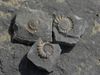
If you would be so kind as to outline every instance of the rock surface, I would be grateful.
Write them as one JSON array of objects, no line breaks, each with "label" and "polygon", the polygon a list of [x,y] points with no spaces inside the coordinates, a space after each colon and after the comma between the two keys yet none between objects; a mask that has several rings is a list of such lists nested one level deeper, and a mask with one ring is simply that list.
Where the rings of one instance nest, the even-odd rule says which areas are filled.
[{"label": "rock surface", "polygon": [[[53,71],[53,67],[56,63],[57,59],[59,59],[61,52],[60,46],[57,44],[51,44],[51,45],[53,48],[51,50],[53,49],[52,53],[48,50],[50,48],[47,49],[48,48],[44,48],[41,50],[44,51],[44,49],[46,49],[46,51],[49,51],[49,53],[51,53],[50,56],[46,57],[47,58],[40,57],[39,52],[38,54],[37,48],[38,42],[41,40],[36,40],[38,41],[34,44],[33,45],[27,55],[28,59],[33,62],[33,64],[40,68],[42,68],[48,72],[52,72]],[[45,54],[47,55],[46,52]]]},{"label": "rock surface", "polygon": [[[1,0],[0,3],[0,75],[99,75],[100,73],[100,39],[99,41],[100,35],[100,20],[99,22],[100,16],[99,17],[100,11],[100,1],[98,0],[25,0],[19,0],[23,2],[17,3],[16,4],[17,0],[15,0],[15,4],[14,2],[10,2],[13,0]],[[64,47],[64,51],[65,51],[57,61],[57,64],[55,65],[54,72],[53,72],[49,74],[43,70],[39,70],[36,66],[32,64],[32,62],[27,59],[26,54],[30,49],[30,46],[24,45],[22,45],[18,43],[17,44],[11,43],[10,36],[8,33],[8,30],[10,25],[11,15],[13,15],[13,12],[18,12],[23,9],[20,8],[24,8],[31,11],[32,9],[42,10],[49,13],[51,15],[54,13],[58,14],[62,14],[66,15],[69,13],[71,13],[83,18],[88,21],[88,27],[85,31],[85,33],[76,45],[69,51],[69,46],[68,48]]]},{"label": "rock surface", "polygon": [[15,19],[15,23],[13,24],[14,32],[12,33],[14,33],[12,37],[13,40],[11,41],[15,40],[20,39],[18,40],[23,40],[31,42],[34,42],[39,39],[40,36],[43,40],[44,41],[48,41],[52,42],[52,20],[51,16],[47,13],[40,10],[36,10],[30,11],[23,9],[21,12],[20,10],[18,14],[17,12],[17,15]]},{"label": "rock surface", "polygon": [[[53,27],[53,30],[55,38],[54,37],[55,41],[60,42],[66,43],[69,44],[76,44],[82,36],[84,34],[85,30],[88,26],[87,21],[86,21],[80,17],[79,17],[76,15],[70,14],[71,16],[67,15],[67,16],[66,15],[64,19],[64,17],[61,18],[63,19],[59,19],[58,17],[58,19],[60,22],[58,22],[58,26]],[[67,19],[69,19],[69,27],[68,25],[66,29],[65,27],[63,26],[68,24],[63,24],[67,21]],[[60,27],[61,29],[62,30],[59,29]],[[66,18],[67,17],[68,16],[68,18]],[[65,21],[63,20],[65,19]],[[61,22],[63,22],[62,24]]]}]

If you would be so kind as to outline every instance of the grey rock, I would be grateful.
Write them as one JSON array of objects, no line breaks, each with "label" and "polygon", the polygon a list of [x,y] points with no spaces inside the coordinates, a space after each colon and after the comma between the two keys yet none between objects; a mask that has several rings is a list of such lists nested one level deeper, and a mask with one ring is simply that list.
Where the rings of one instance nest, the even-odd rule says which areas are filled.
[{"label": "grey rock", "polygon": [[[15,20],[15,24],[14,27],[15,25],[14,29],[15,27],[13,34],[14,32],[12,39],[14,40],[18,39],[27,41],[31,42],[35,42],[40,36],[43,40],[44,41],[52,41],[52,19],[49,14],[40,10],[34,10],[30,11],[26,10],[23,12],[24,11],[17,13],[17,15]],[[30,26],[31,24],[31,28]]]},{"label": "grey rock", "polygon": [[[56,65],[54,65],[53,73],[47,74],[43,71],[41,71],[35,66],[25,57],[24,57],[26,53],[27,53],[30,48],[27,48],[27,47],[20,44],[13,44],[9,41],[10,42],[6,42],[9,40],[2,41],[1,39],[0,44],[0,75],[99,75],[100,73],[100,36],[100,32],[96,33],[95,35],[91,35],[92,32],[92,27],[94,23],[93,23],[96,18],[99,23],[100,23],[99,20],[100,22],[99,18],[95,17],[97,13],[98,15],[100,11],[100,1],[98,0],[25,0],[29,2],[26,9],[31,9],[42,10],[47,12],[52,15],[55,12],[59,14],[59,13],[63,14],[67,16],[69,14],[67,13],[72,13],[88,21],[89,26],[80,40],[70,52],[63,53],[58,60]],[[3,33],[7,32],[9,26],[9,22],[6,20],[10,20],[10,18],[6,18],[4,17],[0,19],[0,40],[1,38]],[[7,12],[8,11],[12,12],[16,11],[15,7],[14,6],[12,7],[11,8],[5,5],[0,4],[0,11],[3,11]],[[65,51],[69,50],[66,47]],[[16,9],[18,10],[22,10],[23,12],[23,9]],[[25,40],[24,42],[26,43]],[[91,30],[89,30],[90,28]],[[61,2],[62,1],[64,2]]]},{"label": "grey rock", "polygon": [[19,69],[19,65],[22,59],[28,51],[29,48],[30,50],[30,47],[27,47],[22,45],[14,44],[10,43],[10,41],[8,42],[4,42],[0,43],[0,73],[1,71],[0,75],[16,75],[14,74],[20,75]]},{"label": "grey rock", "polygon": [[[47,58],[40,57],[38,52],[37,49],[38,42],[41,40],[38,40],[32,47],[28,53],[27,56],[30,61],[32,61],[32,63],[36,65],[36,66],[41,68],[49,72],[52,72],[53,71],[53,67],[56,63],[56,61],[59,57],[61,52],[61,50],[58,44],[52,44],[53,48],[53,53]],[[49,51],[47,48],[46,51]],[[44,49],[44,48],[43,47],[43,49]]]},{"label": "grey rock", "polygon": [[91,36],[91,29],[92,31],[91,26],[93,25],[89,25],[89,27],[90,28],[86,29],[86,33],[85,34],[81,39],[69,53],[65,53],[61,55],[59,60],[57,62],[56,67],[53,73],[49,74],[52,75],[67,75],[65,74],[70,75],[79,75],[77,74],[84,75],[92,75],[96,74],[94,75],[99,75],[100,70],[99,67],[100,69],[99,63],[100,61],[99,60],[100,54],[99,49],[100,51],[99,45],[100,47],[100,40],[97,39],[100,37],[100,33],[98,33],[94,35]]},{"label": "grey rock", "polygon": [[[54,36],[55,36],[55,41],[57,41],[57,42],[63,42],[63,43],[74,44],[77,43],[81,37],[84,34],[85,30],[88,27],[88,24],[87,21],[84,20],[84,19],[76,15],[71,14],[71,16],[68,16],[70,21],[71,21],[68,23],[68,21],[65,20],[65,21],[63,22],[63,21],[61,21],[62,23],[59,22],[59,21],[57,25],[59,25],[58,27],[56,26],[53,27]],[[64,28],[62,31],[63,31],[63,32],[60,32],[58,28],[59,26],[62,26],[62,28]],[[67,19],[66,16],[64,16],[66,20]],[[67,23],[69,25],[68,27],[66,27],[67,26]],[[70,30],[68,31],[68,27],[69,27]],[[66,24],[63,23],[66,22]],[[73,25],[70,27],[70,25]],[[70,23],[70,22],[72,22]],[[65,32],[63,33],[63,32]],[[71,19],[70,19],[71,18]],[[59,24],[60,24],[60,25]],[[65,26],[66,25],[66,26]],[[66,30],[67,30],[67,31]],[[67,31],[68,31],[68,32]]]}]

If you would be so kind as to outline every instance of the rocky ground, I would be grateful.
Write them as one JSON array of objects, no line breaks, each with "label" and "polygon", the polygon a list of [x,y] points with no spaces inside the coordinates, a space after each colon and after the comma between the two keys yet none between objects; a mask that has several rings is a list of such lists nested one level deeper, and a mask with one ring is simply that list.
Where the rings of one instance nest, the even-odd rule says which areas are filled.
[{"label": "rocky ground", "polygon": [[[98,0],[0,0],[0,75],[99,75],[100,73],[100,33],[100,1]],[[11,37],[8,32],[11,20],[14,13],[21,11],[23,11],[23,9],[27,9],[27,10],[31,11],[34,9],[42,10],[49,13],[50,14],[55,13],[53,12],[60,13],[66,15],[70,13],[74,14],[80,17],[85,19],[88,22],[88,26],[84,34],[80,40],[74,47],[70,48],[69,46],[63,48],[63,46],[61,46],[63,49],[63,51],[61,55],[56,64],[53,72],[48,74],[48,73],[43,70],[38,69],[38,68],[29,61],[26,56],[27,52],[30,50],[31,46],[23,44],[24,43],[12,43],[11,41]]]}]

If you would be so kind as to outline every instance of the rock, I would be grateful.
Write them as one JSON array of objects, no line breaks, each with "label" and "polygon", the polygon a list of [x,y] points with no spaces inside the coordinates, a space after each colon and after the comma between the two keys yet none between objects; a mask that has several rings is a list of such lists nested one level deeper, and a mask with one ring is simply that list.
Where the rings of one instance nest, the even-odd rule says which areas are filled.
[{"label": "rock", "polygon": [[99,57],[100,59],[100,52],[99,54],[100,47],[99,49],[100,43],[99,45],[100,41],[98,40],[97,40],[100,36],[100,34],[96,34],[96,35],[89,38],[88,36],[87,40],[85,37],[84,42],[82,40],[79,42],[77,44],[70,53],[66,53],[61,55],[59,60],[57,62],[56,67],[53,73],[49,75],[79,75],[77,74],[84,75],[98,75],[100,72],[100,62]]},{"label": "rock", "polygon": [[14,44],[10,43],[10,41],[8,42],[0,42],[0,71],[2,74],[0,75],[6,75],[4,74],[9,75],[17,75],[15,74],[20,75],[19,69],[19,65],[22,59],[28,51],[30,48],[31,47],[22,46],[24,45]]},{"label": "rock", "polygon": [[[49,14],[40,10],[35,10],[31,11],[25,10],[26,11],[17,13],[17,15],[15,19],[15,25],[14,23],[13,26],[14,30],[13,28],[13,34],[12,39],[15,40],[20,40],[24,41],[35,42],[40,36],[43,40],[44,41],[52,41],[52,18],[48,15]],[[11,21],[13,21],[12,24],[14,21],[14,20]]]},{"label": "rock", "polygon": [[66,43],[69,44],[76,44],[84,33],[86,28],[88,27],[88,25],[86,21],[80,17],[76,16],[78,15],[72,15],[72,13],[70,17],[69,15],[68,17],[60,15],[60,18],[59,16],[55,16],[56,18],[54,20],[54,25],[53,29],[55,40],[55,41],[60,42]]},{"label": "rock", "polygon": [[[53,44],[47,43],[43,45],[43,48],[42,46],[42,42],[40,41],[43,41],[39,39],[31,48],[27,55],[28,58],[31,62],[32,60],[32,63],[38,67],[43,69],[49,72],[52,72],[53,71],[53,67],[56,63],[56,61],[59,57],[61,52],[61,50],[58,44]],[[47,48],[46,46],[47,44]]]},{"label": "rock", "polygon": [[[96,29],[94,23],[95,19],[99,27],[100,20],[97,14],[99,14],[100,10],[100,0],[22,0],[24,3],[21,2],[16,5],[9,5],[13,3],[10,3],[10,4],[3,2],[5,0],[0,0],[0,11],[2,15],[0,17],[3,17],[1,18],[0,19],[0,39],[4,38],[3,39],[0,43],[0,75],[99,75],[100,73],[100,32],[95,32],[97,33],[93,34],[93,31],[88,29],[92,29],[93,24],[95,28],[92,30]],[[52,15],[55,12],[59,14],[60,13],[67,16],[70,13],[74,14],[83,19],[87,21],[89,26],[85,32],[75,46],[68,51],[68,47],[66,46],[64,47],[64,51],[61,55],[59,60],[58,58],[57,64],[53,66],[53,72],[49,74],[42,70],[42,71],[37,67],[25,56],[29,49],[31,49],[26,46],[21,45],[21,44],[26,43],[28,44],[28,42],[22,41],[24,39],[19,40],[19,39],[15,39],[18,41],[24,43],[18,44],[11,43],[11,42],[9,39],[8,28],[10,24],[9,24],[8,20],[10,20],[8,12],[10,12],[12,13],[17,11],[19,13],[23,13],[27,12],[22,10],[21,8],[25,8],[28,10],[41,10],[46,12]],[[8,0],[10,1],[8,2],[12,1],[13,0]],[[22,11],[24,12],[20,12],[20,10]],[[62,43],[61,48],[63,45]],[[16,0],[16,1],[20,1],[18,0]],[[2,13],[3,11],[4,13],[4,14]],[[21,7],[20,9],[19,6]],[[14,0],[13,1],[14,2],[15,0]],[[6,16],[3,16],[4,15]],[[15,28],[16,30],[16,27]],[[8,38],[5,38],[6,37]],[[66,51],[68,52],[65,52]]]}]

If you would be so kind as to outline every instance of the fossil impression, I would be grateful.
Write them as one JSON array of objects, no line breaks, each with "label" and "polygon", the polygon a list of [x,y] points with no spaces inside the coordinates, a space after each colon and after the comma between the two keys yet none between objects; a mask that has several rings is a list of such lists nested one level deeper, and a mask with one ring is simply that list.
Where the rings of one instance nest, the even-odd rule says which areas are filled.
[{"label": "fossil impression", "polygon": [[67,15],[67,17],[60,15],[62,16],[58,16],[54,14],[53,30],[55,37],[55,41],[60,42],[66,43],[67,44],[71,44],[69,45],[74,44],[76,44],[84,33],[87,26],[87,21],[84,19],[79,17],[79,16],[72,14]]},{"label": "fossil impression", "polygon": [[25,12],[21,13],[19,13],[23,11],[21,11],[18,13],[17,14],[15,19],[13,20],[15,20],[15,24],[18,24],[16,25],[18,30],[14,30],[14,36],[12,36],[13,40],[16,40],[17,38],[23,41],[23,40],[28,41],[29,41],[30,44],[32,42],[30,41],[35,42],[37,41],[39,37],[41,37],[43,41],[47,41],[52,42],[52,19],[51,15],[48,14],[48,13],[41,10],[35,10],[35,9],[32,11],[25,10]]},{"label": "fossil impression", "polygon": [[28,32],[33,33],[37,32],[38,30],[37,24],[40,23],[38,21],[30,20],[29,21],[26,26],[27,27],[25,27]]},{"label": "fossil impression", "polygon": [[40,37],[38,44],[37,45],[37,49],[38,55],[42,58],[47,58],[53,54],[53,49],[54,51],[53,45],[52,45],[48,42],[43,42],[41,38]]},{"label": "fossil impression", "polygon": [[57,25],[57,28],[60,33],[67,33],[71,30],[72,30],[73,25],[72,21],[69,17],[57,16],[54,21]]},{"label": "fossil impression", "polygon": [[40,68],[47,70],[45,71],[52,72],[53,71],[53,67],[56,63],[57,60],[60,56],[61,52],[61,48],[60,48],[59,44],[53,44],[48,42],[42,41],[42,40],[41,36],[36,42],[36,43],[33,44],[27,55],[27,56],[30,61],[33,61],[31,62],[37,66],[38,67],[42,67]]}]

